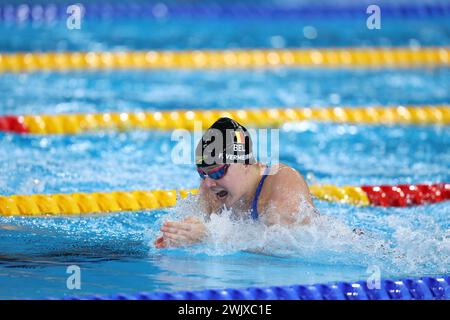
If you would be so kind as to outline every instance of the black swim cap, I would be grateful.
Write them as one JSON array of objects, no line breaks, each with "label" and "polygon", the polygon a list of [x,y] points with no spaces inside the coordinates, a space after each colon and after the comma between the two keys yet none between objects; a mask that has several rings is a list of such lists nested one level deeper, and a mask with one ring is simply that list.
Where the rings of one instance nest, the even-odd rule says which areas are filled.
[{"label": "black swim cap", "polygon": [[199,167],[206,167],[217,164],[226,164],[237,163],[252,164],[256,162],[252,150],[252,143],[250,135],[246,128],[234,120],[226,117],[224,117],[217,120],[204,134],[202,138],[199,142],[196,149],[196,165]]}]

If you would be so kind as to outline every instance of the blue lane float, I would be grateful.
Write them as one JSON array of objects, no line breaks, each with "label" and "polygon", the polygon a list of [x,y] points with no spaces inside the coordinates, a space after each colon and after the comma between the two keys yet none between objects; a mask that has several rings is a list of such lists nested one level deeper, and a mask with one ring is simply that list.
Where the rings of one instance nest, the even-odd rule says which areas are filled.
[{"label": "blue lane float", "polygon": [[65,300],[450,300],[450,274],[437,277],[424,277],[417,279],[408,278],[400,280],[382,280],[378,289],[376,288],[370,289],[365,281],[351,282],[341,282],[325,284],[305,285],[274,286],[268,287],[253,287],[241,289],[214,289],[194,291],[162,292],[142,292],[134,294],[124,294],[120,293],[107,296],[94,295],[86,296],[73,296],[62,298]]},{"label": "blue lane float", "polygon": [[[302,18],[367,17],[367,5],[301,6],[258,5],[254,4],[222,4],[218,3],[208,4],[188,4],[184,5],[174,4],[129,2],[123,3],[91,3],[83,3],[84,11],[84,17],[89,18],[106,19],[110,18],[129,17],[163,18],[174,17],[201,17],[250,18]],[[49,22],[68,17],[67,8],[74,3],[56,4],[46,3],[38,4],[34,3],[10,4],[6,3],[0,4],[0,19],[8,22],[45,21]],[[450,16],[450,3],[439,3],[397,5],[393,4],[384,4],[380,5],[383,17],[417,18],[446,16]]]}]

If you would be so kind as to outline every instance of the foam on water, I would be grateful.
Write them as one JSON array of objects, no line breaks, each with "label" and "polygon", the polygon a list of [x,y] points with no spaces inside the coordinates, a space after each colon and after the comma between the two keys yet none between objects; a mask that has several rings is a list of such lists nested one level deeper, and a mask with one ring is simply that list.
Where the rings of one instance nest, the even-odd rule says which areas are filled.
[{"label": "foam on water", "polygon": [[[450,243],[449,228],[442,228],[434,218],[426,215],[418,215],[411,217],[388,215],[374,217],[372,213],[359,214],[355,226],[368,226],[360,229],[362,234],[347,222],[330,212],[322,211],[319,216],[304,200],[297,216],[304,218],[305,214],[311,218],[311,223],[306,225],[296,224],[291,226],[273,225],[269,226],[240,217],[233,211],[225,209],[219,214],[212,214],[209,221],[205,221],[209,235],[203,244],[183,248],[192,254],[202,253],[211,256],[222,256],[244,251],[298,260],[304,262],[330,265],[377,266],[387,274],[428,274],[445,273],[449,271]],[[178,220],[191,216],[203,218],[195,203],[195,196],[170,209],[168,214],[160,217],[160,222]],[[158,234],[158,230],[153,228],[146,235],[152,242]],[[365,210],[360,207],[356,212]],[[347,209],[347,214],[354,214]]]}]

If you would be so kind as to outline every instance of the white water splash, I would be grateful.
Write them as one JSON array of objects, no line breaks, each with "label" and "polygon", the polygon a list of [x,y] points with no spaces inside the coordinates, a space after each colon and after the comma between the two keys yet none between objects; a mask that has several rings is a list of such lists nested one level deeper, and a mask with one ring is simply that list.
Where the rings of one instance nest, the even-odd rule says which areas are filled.
[{"label": "white water splash", "polygon": [[[393,273],[445,273],[449,271],[450,242],[449,230],[442,230],[436,222],[430,217],[414,217],[422,219],[419,228],[414,228],[407,218],[395,216],[383,216],[372,219],[371,223],[380,223],[393,229],[392,233],[385,233],[362,230],[364,234],[360,234],[339,219],[329,215],[325,212],[319,215],[303,200],[298,216],[303,219],[305,215],[311,217],[311,223],[307,225],[282,226],[278,225],[267,226],[262,223],[238,217],[233,211],[224,209],[220,214],[212,214],[209,221],[205,222],[209,235],[205,242],[199,245],[184,248],[193,254],[202,253],[212,256],[220,256],[233,254],[242,251],[253,252],[266,255],[299,259],[306,262],[326,264],[361,266],[377,265],[386,272]],[[196,203],[195,197],[191,197],[170,210],[168,214],[161,217],[164,221],[169,220],[180,220],[187,216],[203,217]],[[147,235],[152,242],[158,234],[158,230],[150,230]]]},{"label": "white water splash", "polygon": [[414,227],[413,223],[405,218],[394,216],[385,217],[386,222],[390,228],[394,230],[393,234],[392,245],[402,255],[393,257],[395,264],[402,267],[405,270],[410,271],[425,270],[429,272],[440,273],[447,273],[450,269],[450,230],[441,228],[431,217],[423,215],[419,215],[414,218],[420,223],[420,228]]}]

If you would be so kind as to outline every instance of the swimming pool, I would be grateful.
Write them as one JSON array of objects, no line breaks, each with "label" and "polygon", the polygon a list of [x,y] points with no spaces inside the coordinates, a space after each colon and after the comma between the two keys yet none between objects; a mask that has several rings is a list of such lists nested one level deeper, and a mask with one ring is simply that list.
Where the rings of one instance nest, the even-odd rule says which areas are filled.
[{"label": "swimming pool", "polygon": [[[172,208],[71,217],[0,217],[0,299],[60,297],[75,295],[110,295],[118,292],[200,290],[214,288],[240,288],[366,280],[374,268],[379,269],[383,279],[448,275],[450,262],[450,204],[445,202],[405,208],[364,207],[314,200],[322,215],[316,226],[290,231],[279,228],[264,228],[235,224],[224,215],[210,224],[216,236],[212,243],[187,249],[156,250],[152,243],[164,218],[189,214],[189,203]],[[5,72],[1,76],[0,114],[14,115],[177,110],[234,109],[260,107],[410,105],[446,105],[450,100],[450,71],[448,63],[440,66],[365,68],[348,66],[333,68],[323,66],[303,67],[200,69],[175,68],[148,70],[130,69],[17,72]],[[45,51],[107,51],[254,48],[308,48],[377,46],[444,47],[449,45],[450,25],[445,14],[421,19],[419,29],[413,17],[388,16],[379,31],[367,30],[364,14],[351,17],[336,15],[283,18],[259,16],[248,19],[238,16],[214,16],[197,10],[195,15],[133,17],[122,15],[115,19],[87,17],[80,30],[67,30],[64,19],[41,21],[3,19],[0,23],[0,40],[2,53]],[[175,144],[170,131],[146,130],[117,131],[102,130],[72,135],[24,135],[0,132],[0,195],[197,188],[200,179],[191,165],[172,165],[170,153]],[[310,184],[365,185],[446,182],[450,181],[450,128],[444,125],[360,124],[307,121],[283,124],[280,131],[280,160],[299,170]],[[82,277],[80,290],[69,290],[66,285],[68,265],[79,265]],[[355,227],[367,231],[363,237],[356,237],[350,232]],[[265,255],[246,252],[262,245]]]}]

